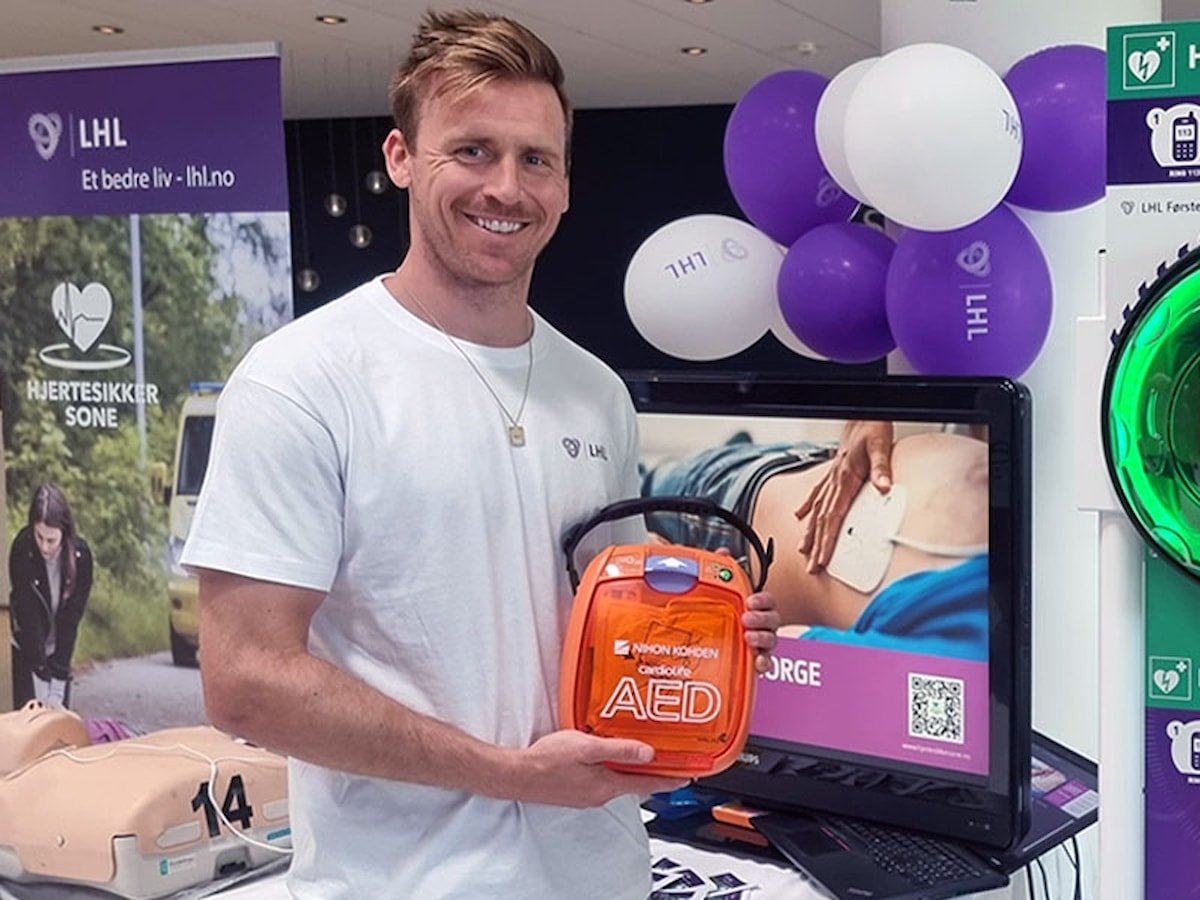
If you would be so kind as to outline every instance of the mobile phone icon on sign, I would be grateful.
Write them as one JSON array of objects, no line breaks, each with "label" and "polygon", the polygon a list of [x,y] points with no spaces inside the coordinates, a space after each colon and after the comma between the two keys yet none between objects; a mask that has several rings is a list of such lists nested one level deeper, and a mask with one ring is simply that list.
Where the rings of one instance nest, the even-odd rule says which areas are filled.
[{"label": "mobile phone icon on sign", "polygon": [[1172,122],[1172,155],[1177,163],[1186,163],[1195,161],[1197,157],[1197,120],[1194,114],[1190,113],[1176,119]]},{"label": "mobile phone icon on sign", "polygon": [[1200,733],[1192,734],[1191,745],[1191,766],[1194,771],[1200,771]]}]

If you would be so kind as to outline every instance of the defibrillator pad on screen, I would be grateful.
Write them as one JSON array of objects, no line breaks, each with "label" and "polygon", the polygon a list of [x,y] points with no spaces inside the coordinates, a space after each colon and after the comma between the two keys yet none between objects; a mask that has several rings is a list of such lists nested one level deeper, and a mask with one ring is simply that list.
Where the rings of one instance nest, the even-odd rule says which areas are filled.
[{"label": "defibrillator pad on screen", "polygon": [[882,494],[869,481],[860,491],[847,512],[839,532],[834,550],[827,567],[829,574],[853,588],[865,593],[871,593],[881,582],[892,557],[907,504],[907,491],[903,484],[893,484],[888,493]]}]

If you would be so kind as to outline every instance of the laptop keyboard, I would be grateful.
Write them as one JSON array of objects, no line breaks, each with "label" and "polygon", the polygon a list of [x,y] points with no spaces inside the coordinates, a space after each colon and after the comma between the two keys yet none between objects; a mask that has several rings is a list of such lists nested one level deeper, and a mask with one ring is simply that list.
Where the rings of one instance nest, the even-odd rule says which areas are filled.
[{"label": "laptop keyboard", "polygon": [[989,874],[989,870],[953,852],[942,843],[934,839],[881,827],[861,820],[836,818],[836,827],[862,842],[871,858],[884,870],[907,878],[917,885],[935,885],[949,880],[973,878]]}]

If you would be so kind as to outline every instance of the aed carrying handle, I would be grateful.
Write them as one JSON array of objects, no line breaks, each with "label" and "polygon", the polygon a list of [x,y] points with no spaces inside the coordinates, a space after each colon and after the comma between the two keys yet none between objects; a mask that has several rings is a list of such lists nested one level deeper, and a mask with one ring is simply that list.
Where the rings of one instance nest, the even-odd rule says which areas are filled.
[{"label": "aed carrying handle", "polygon": [[677,512],[719,518],[736,528],[746,539],[757,555],[760,566],[759,582],[752,587],[754,592],[760,591],[765,584],[769,567],[773,559],[773,538],[769,538],[765,548],[751,526],[741,517],[707,498],[691,496],[664,495],[617,501],[603,508],[590,518],[572,527],[564,536],[562,544],[573,591],[578,591],[580,580],[574,561],[574,553],[581,539],[596,526],[604,522],[617,520],[648,512]]}]

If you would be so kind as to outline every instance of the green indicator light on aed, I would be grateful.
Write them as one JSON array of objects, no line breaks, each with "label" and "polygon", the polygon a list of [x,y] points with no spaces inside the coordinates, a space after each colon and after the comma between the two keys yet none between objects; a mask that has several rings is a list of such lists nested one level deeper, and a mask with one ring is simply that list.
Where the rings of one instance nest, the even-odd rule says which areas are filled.
[{"label": "green indicator light on aed", "polygon": [[731,581],[733,578],[733,572],[727,568],[721,568],[718,572],[718,576],[722,581],[727,582]]},{"label": "green indicator light on aed", "polygon": [[1122,505],[1144,538],[1177,566],[1194,577],[1200,577],[1200,248],[1183,256],[1146,289],[1117,340],[1106,374],[1102,406],[1103,446],[1109,473]]}]

